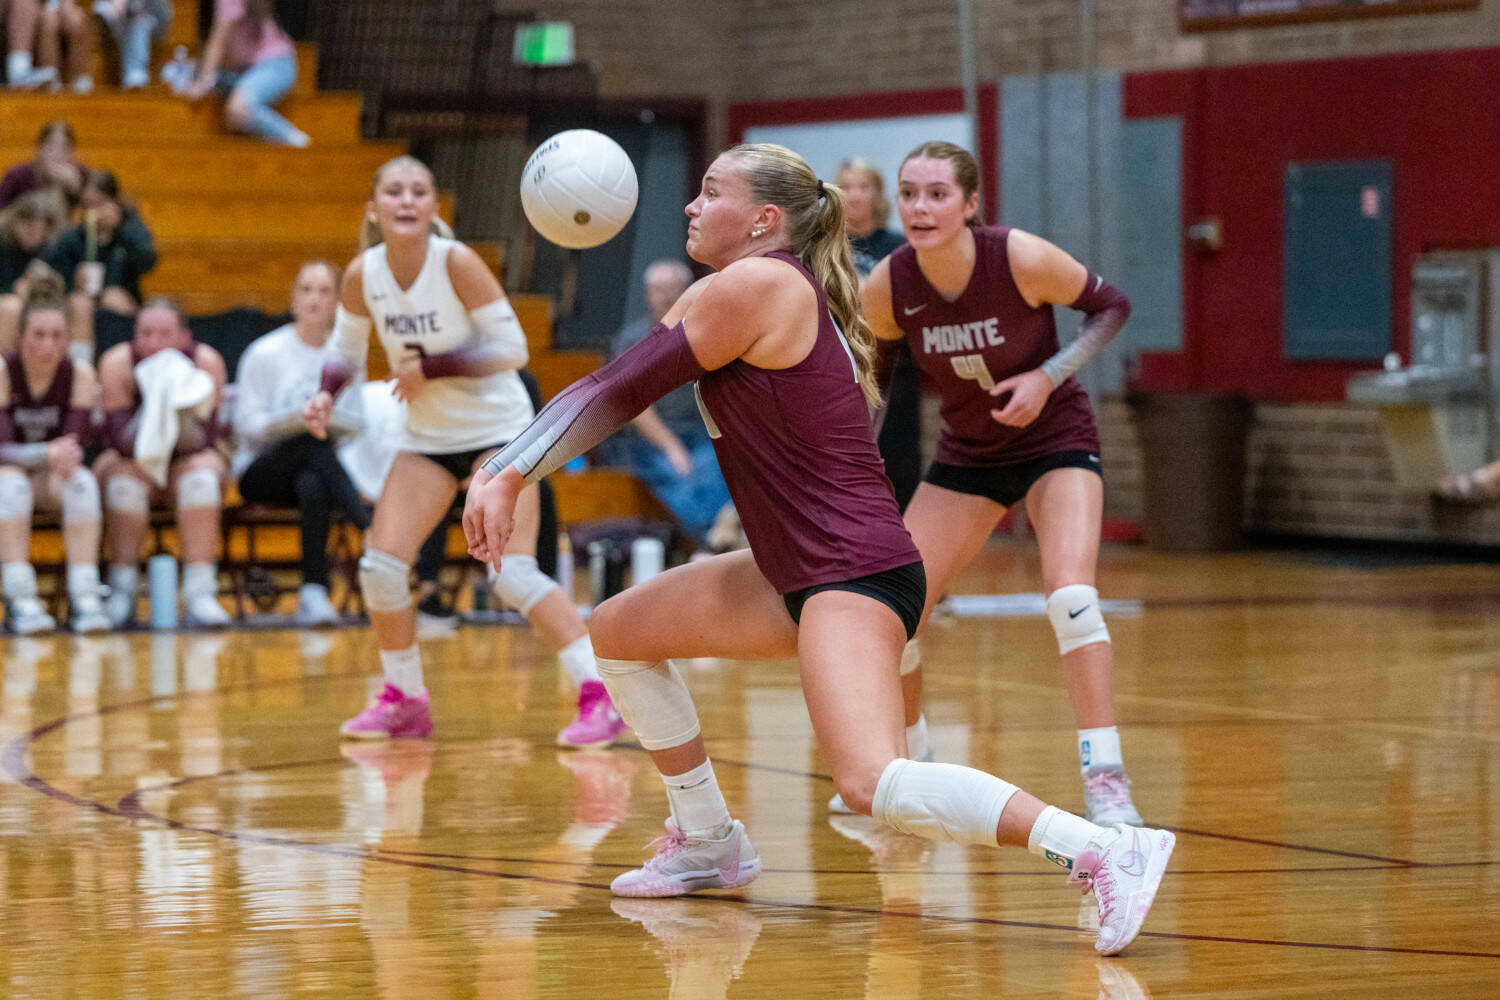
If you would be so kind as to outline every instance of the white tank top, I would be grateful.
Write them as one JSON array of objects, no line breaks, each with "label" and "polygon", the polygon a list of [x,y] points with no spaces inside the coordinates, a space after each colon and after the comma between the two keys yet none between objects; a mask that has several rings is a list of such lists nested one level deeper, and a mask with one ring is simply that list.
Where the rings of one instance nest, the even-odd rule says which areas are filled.
[{"label": "white tank top", "polygon": [[[423,267],[409,289],[400,289],[389,267],[384,243],[370,248],[362,254],[363,291],[365,303],[392,368],[403,358],[418,354],[437,355],[469,346],[477,337],[466,308],[452,287],[446,260],[455,241],[431,235]],[[427,454],[450,454],[482,449],[508,442],[529,424],[535,415],[524,386],[515,370],[482,377],[448,377],[428,380],[421,394],[408,405],[402,449]]]}]

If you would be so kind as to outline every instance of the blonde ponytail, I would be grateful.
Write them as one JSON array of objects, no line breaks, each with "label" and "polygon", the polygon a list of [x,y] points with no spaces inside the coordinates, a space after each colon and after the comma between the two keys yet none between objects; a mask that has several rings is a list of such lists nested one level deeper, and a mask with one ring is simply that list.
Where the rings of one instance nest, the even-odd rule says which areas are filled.
[{"label": "blonde ponytail", "polygon": [[726,153],[742,161],[754,201],[780,206],[787,220],[786,234],[790,249],[825,290],[829,308],[849,344],[861,389],[871,406],[880,402],[874,374],[876,339],[860,311],[859,282],[844,224],[844,204],[842,192],[835,185],[819,180],[809,165],[796,153],[778,144],[741,144]]},{"label": "blonde ponytail", "polygon": [[799,255],[807,267],[824,287],[830,307],[846,337],[855,360],[857,376],[868,403],[873,406],[881,402],[874,372],[876,351],[875,337],[860,311],[859,281],[845,227],[845,211],[842,191],[836,185],[819,180],[823,195],[818,215],[818,226],[809,244]]}]

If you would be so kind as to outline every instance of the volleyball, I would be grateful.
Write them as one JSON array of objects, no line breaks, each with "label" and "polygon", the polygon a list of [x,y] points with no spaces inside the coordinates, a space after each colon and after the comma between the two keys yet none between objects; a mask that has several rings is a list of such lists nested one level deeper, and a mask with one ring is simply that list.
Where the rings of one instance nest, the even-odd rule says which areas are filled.
[{"label": "volleyball", "polygon": [[523,211],[535,230],[549,241],[570,249],[595,248],[615,236],[628,222],[638,199],[638,180],[630,157],[615,141],[594,130],[578,129],[561,132],[542,142],[524,165],[520,192]]}]

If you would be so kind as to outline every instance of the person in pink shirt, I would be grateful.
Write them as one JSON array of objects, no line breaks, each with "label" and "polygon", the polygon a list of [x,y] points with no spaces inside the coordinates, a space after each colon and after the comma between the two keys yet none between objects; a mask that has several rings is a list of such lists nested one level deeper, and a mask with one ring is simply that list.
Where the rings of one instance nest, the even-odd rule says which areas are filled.
[{"label": "person in pink shirt", "polygon": [[287,94],[295,83],[297,71],[295,44],[274,20],[272,0],[216,0],[214,20],[195,79],[186,96],[195,101],[214,89],[227,92],[226,121],[231,129],[251,133],[269,141],[295,147],[306,147],[311,139],[271,107]]}]

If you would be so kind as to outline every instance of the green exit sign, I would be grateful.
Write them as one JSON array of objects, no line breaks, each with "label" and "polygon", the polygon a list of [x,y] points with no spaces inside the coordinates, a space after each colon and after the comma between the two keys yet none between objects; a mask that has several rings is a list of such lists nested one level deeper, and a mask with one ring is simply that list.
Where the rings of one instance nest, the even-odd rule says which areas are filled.
[{"label": "green exit sign", "polygon": [[574,60],[574,37],[571,22],[537,22],[518,26],[515,36],[513,59],[516,64],[543,66],[570,65]]}]

